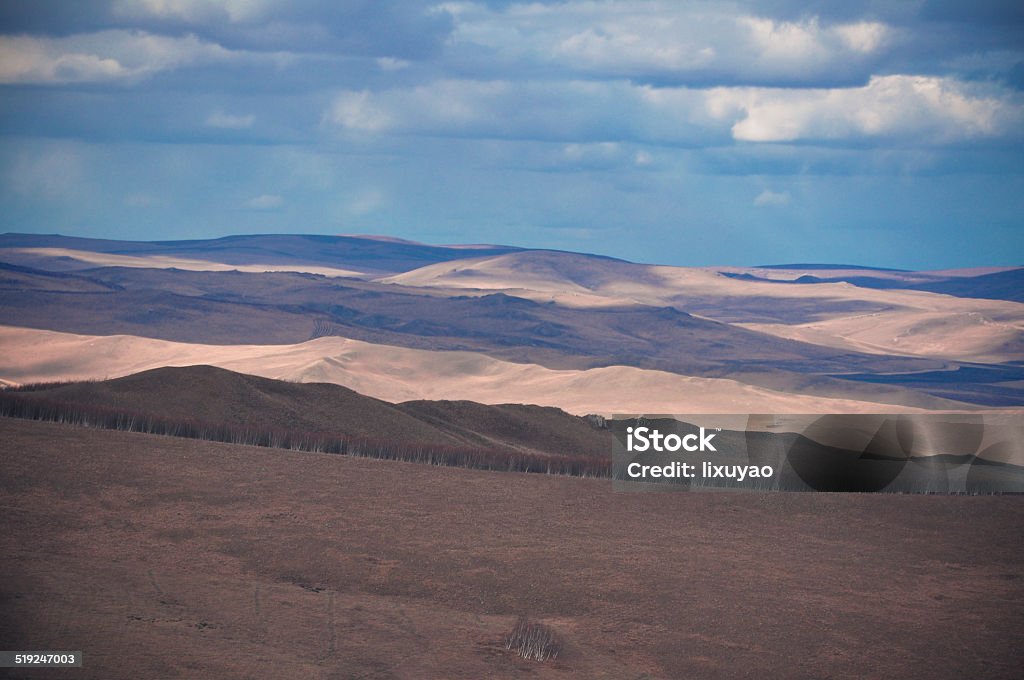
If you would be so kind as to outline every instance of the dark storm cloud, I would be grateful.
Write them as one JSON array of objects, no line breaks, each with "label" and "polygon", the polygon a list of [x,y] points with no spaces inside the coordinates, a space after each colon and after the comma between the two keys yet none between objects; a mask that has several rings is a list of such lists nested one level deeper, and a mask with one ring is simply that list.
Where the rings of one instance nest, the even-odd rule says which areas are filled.
[{"label": "dark storm cloud", "polygon": [[65,35],[73,33],[94,31],[110,27],[113,21],[108,0],[82,0],[78,2],[66,2],[59,0],[9,0],[0,4],[0,31],[7,34],[27,33],[51,35]]},{"label": "dark storm cloud", "polygon": [[920,14],[925,19],[980,25],[1015,26],[1024,26],[1024,5],[1016,0],[974,0],[967,2],[960,0],[928,0],[923,3]]}]

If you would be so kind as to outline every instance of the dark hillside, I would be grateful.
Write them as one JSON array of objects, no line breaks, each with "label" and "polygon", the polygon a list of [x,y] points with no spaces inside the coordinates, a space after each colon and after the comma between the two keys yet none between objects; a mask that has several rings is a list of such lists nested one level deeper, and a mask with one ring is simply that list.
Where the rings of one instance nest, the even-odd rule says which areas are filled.
[{"label": "dark hillside", "polygon": [[[239,265],[248,264],[268,264],[304,266],[328,266],[387,274],[402,272],[428,265],[473,256],[499,255],[520,250],[510,246],[484,246],[470,249],[355,236],[271,234],[229,236],[215,239],[143,242],[94,239],[52,235],[0,233],[0,249],[59,248],[117,255],[144,256],[169,256]],[[8,251],[6,258],[47,268],[52,267],[59,270],[89,268],[88,264],[59,257]]]},{"label": "dark hillside", "polygon": [[25,397],[126,412],[150,414],[175,421],[193,421],[271,431],[281,430],[334,433],[351,438],[364,438],[405,445],[464,446],[534,452],[557,456],[608,455],[611,450],[611,434],[559,409],[517,405],[490,406],[470,402],[422,401],[396,405],[372,398],[338,385],[321,383],[292,383],[247,375],[209,366],[159,368],[113,380],[34,386],[17,391]]},{"label": "dark hillside", "polygon": [[572,416],[557,408],[517,404],[507,404],[491,406],[469,401],[431,401],[421,400],[398,404],[397,408],[456,436],[485,438],[480,444],[499,442],[523,447],[528,450],[556,451],[566,455],[592,455],[596,451],[607,455],[611,450],[611,436],[609,431],[598,428],[586,419]]}]

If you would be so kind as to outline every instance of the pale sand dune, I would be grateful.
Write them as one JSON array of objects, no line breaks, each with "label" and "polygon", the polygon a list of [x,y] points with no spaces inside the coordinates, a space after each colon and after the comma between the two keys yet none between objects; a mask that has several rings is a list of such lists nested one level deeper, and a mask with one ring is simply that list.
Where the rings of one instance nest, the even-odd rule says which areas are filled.
[{"label": "pale sand dune", "polygon": [[[631,265],[593,261],[585,277],[560,276],[556,268],[532,263],[527,252],[431,265],[381,280],[389,282],[454,291],[472,290],[505,293],[544,302],[551,301],[574,307],[605,307],[636,304],[678,307],[685,311],[687,299],[771,299],[781,307],[793,300],[826,298],[838,302],[862,302],[890,309],[875,315],[837,314],[826,321],[809,324],[743,324],[749,328],[822,345],[883,354],[914,355],[972,361],[1010,361],[1023,359],[1019,349],[1024,340],[1024,305],[1010,301],[963,298],[917,290],[885,290],[862,288],[845,282],[808,285],[789,285],[736,279],[721,275],[718,269]],[[786,277],[800,273],[796,270],[768,271],[768,275]]]},{"label": "pale sand dune", "polygon": [[591,294],[593,289],[574,282],[552,268],[531,266],[529,253],[514,253],[507,255],[468,258],[429,265],[403,273],[382,278],[377,281],[419,287],[444,287],[458,289],[501,290],[514,289],[539,292]]},{"label": "pale sand dune", "polygon": [[764,279],[779,281],[792,281],[804,276],[811,276],[819,279],[845,277],[867,277],[873,279],[882,280],[927,283],[946,279],[950,277],[966,278],[1014,270],[1019,266],[998,266],[919,271],[903,270],[867,269],[855,267],[846,267],[839,265],[823,267],[818,265],[812,265],[808,267],[790,266],[782,268],[774,266],[769,268],[763,267],[724,266],[714,267],[716,271],[745,274]]},{"label": "pale sand dune", "polygon": [[[526,252],[440,263],[384,278],[378,281],[421,287],[531,292],[535,298],[549,299],[553,294],[568,302],[578,296],[583,306],[616,305],[635,303],[654,305],[670,304],[686,297],[716,298],[775,298],[782,302],[791,299],[830,299],[840,301],[858,301],[925,311],[952,312],[979,312],[994,320],[1024,322],[1024,305],[1011,301],[962,298],[927,291],[863,288],[844,282],[809,285],[792,285],[736,279],[721,275],[720,271],[748,271],[736,267],[697,268],[654,265],[636,265],[598,260],[584,264],[589,270],[586,284],[577,277],[562,275],[556,265],[537,267],[529,260],[534,253]],[[787,270],[780,270],[779,277],[786,276]]]},{"label": "pale sand dune", "polygon": [[[791,279],[805,273],[827,275],[864,273],[857,270],[752,269],[739,267],[693,268],[634,264],[579,255],[528,251],[439,263],[377,280],[419,288],[437,295],[482,295],[496,292],[578,308],[596,308],[638,304],[677,307],[685,311],[689,299],[722,300],[725,309],[729,299],[772,299],[781,307],[789,301],[824,298],[837,302],[867,303],[889,309],[877,314],[837,314],[830,319],[802,324],[743,324],[748,328],[824,346],[882,354],[911,355],[967,361],[1000,362],[1024,359],[1019,349],[1024,341],[1024,305],[1012,301],[971,299],[921,291],[868,289],[845,283],[790,285],[729,278],[719,272],[752,273],[764,278]],[[25,248],[9,250],[41,256],[65,257],[100,266],[176,268],[200,271],[295,271],[334,276],[370,277],[368,272],[307,265],[229,264],[167,256],[129,256],[56,248]],[[872,276],[904,277],[932,275],[936,273],[871,272]]]},{"label": "pale sand dune", "polygon": [[799,325],[749,323],[736,325],[778,336],[820,345],[878,354],[913,355],[966,361],[998,363],[1021,360],[1024,334],[1020,325],[996,322],[977,312],[938,312],[894,311],[844,317]]},{"label": "pale sand dune", "polygon": [[669,289],[692,294],[704,294],[710,296],[767,297],[781,300],[808,298],[812,299],[825,298],[844,301],[864,301],[887,306],[914,310],[957,313],[966,312],[978,312],[994,320],[1024,323],[1024,304],[1011,301],[965,298],[919,290],[881,289],[864,288],[843,282],[808,285],[790,285],[734,279],[720,275],[717,270],[657,266],[653,268]]},{"label": "pale sand dune", "polygon": [[344,385],[361,393],[394,402],[416,399],[463,399],[486,403],[527,403],[556,406],[572,413],[752,413],[918,412],[922,410],[840,398],[833,399],[783,393],[730,380],[689,377],[663,372],[620,366],[586,370],[553,370],[537,365],[506,362],[472,352],[419,350],[372,344],[338,337],[327,337],[292,345],[206,345],[181,343],[130,336],[89,336],[13,327],[0,327],[0,380],[9,383],[112,378],[162,366],[208,364],[260,376],[304,382],[329,382]]},{"label": "pale sand dune", "polygon": [[368,272],[302,264],[230,264],[211,261],[160,255],[131,256],[61,248],[9,248],[1,250],[13,253],[46,257],[63,257],[98,266],[107,266],[166,269],[172,268],[191,271],[237,271],[253,273],[274,272],[295,272],[316,274],[335,277],[364,277]]}]

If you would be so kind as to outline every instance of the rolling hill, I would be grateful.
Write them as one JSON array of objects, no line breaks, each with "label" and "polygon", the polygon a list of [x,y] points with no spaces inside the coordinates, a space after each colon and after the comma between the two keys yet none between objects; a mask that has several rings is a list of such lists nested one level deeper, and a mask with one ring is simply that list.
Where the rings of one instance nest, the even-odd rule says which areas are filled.
[{"label": "rolling hill", "polygon": [[518,249],[506,246],[434,246],[408,241],[361,236],[292,235],[242,235],[203,240],[135,242],[48,235],[0,233],[0,252],[4,261],[60,270],[80,270],[102,265],[126,265],[140,267],[198,269],[209,268],[213,265],[226,265],[230,268],[248,267],[253,271],[269,270],[314,271],[318,268],[334,270],[343,276],[377,276],[393,274],[449,260],[465,258],[467,254],[484,255],[504,254]]},{"label": "rolling hill", "polygon": [[[239,372],[295,382],[334,383],[389,402],[416,400],[470,400],[489,404],[522,403],[557,407],[575,414],[654,413],[795,413],[899,411],[926,408],[952,410],[973,408],[967,404],[885,385],[832,380],[815,376],[768,375],[765,387],[728,378],[705,378],[619,365],[586,369],[553,369],[534,363],[517,363],[494,358],[480,352],[426,350],[370,343],[334,336],[287,345],[218,345],[172,342],[129,335],[93,336],[0,326],[0,346],[31,347],[32,351],[0,355],[0,375],[11,384],[49,381],[120,377],[163,366],[186,366],[205,363]],[[785,378],[791,381],[771,387]]]},{"label": "rolling hill", "polygon": [[[0,237],[0,324],[12,329],[36,329],[40,334],[4,333],[7,368],[0,367],[0,382],[77,377],[102,378],[152,368],[156,340],[174,342],[172,363],[210,363],[269,377],[335,382],[392,401],[422,398],[501,402],[546,395],[542,403],[577,411],[599,405],[631,412],[644,370],[658,374],[646,401],[680,413],[703,401],[729,411],[787,409],[816,398],[831,401],[803,408],[862,408],[865,403],[927,408],[1024,406],[1024,305],[1011,298],[1020,269],[914,272],[828,265],[687,268],[638,264],[596,255],[492,246],[434,246],[378,237],[253,235],[210,240],[142,243],[9,234]],[[391,356],[396,349],[407,350],[393,375],[382,374],[372,357]],[[513,382],[506,401],[494,375],[515,375],[529,372],[528,390]],[[25,343],[42,343],[50,368],[39,366]],[[628,386],[621,404],[605,398],[616,381]],[[422,361],[469,367],[462,371],[425,370]],[[333,337],[385,349],[366,351],[364,346],[315,342]],[[79,340],[44,335],[44,330],[75,335]],[[204,361],[202,351],[212,351],[218,358]]]},{"label": "rolling hill", "polygon": [[13,393],[21,397],[118,411],[153,415],[175,421],[194,421],[259,430],[286,430],[336,434],[344,437],[380,440],[401,446],[422,445],[472,447],[538,453],[553,456],[607,456],[611,449],[611,434],[583,418],[567,414],[559,409],[511,404],[491,406],[462,401],[416,401],[397,405],[368,397],[336,384],[284,382],[201,365],[197,366],[159,368],[112,380],[29,386]]}]

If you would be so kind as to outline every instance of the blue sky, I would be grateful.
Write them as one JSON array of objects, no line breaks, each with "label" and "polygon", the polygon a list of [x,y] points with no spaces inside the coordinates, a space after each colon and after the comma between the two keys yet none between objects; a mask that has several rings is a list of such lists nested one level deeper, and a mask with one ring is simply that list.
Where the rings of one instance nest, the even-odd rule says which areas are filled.
[{"label": "blue sky", "polygon": [[379,233],[435,243],[490,242],[601,253],[641,261],[683,265],[834,262],[913,268],[1021,264],[1024,246],[1024,5],[1018,2],[916,0],[909,2],[672,1],[444,2],[414,0],[173,0],[52,2],[8,0],[0,5],[0,230],[137,239],[205,238],[235,233]]}]

